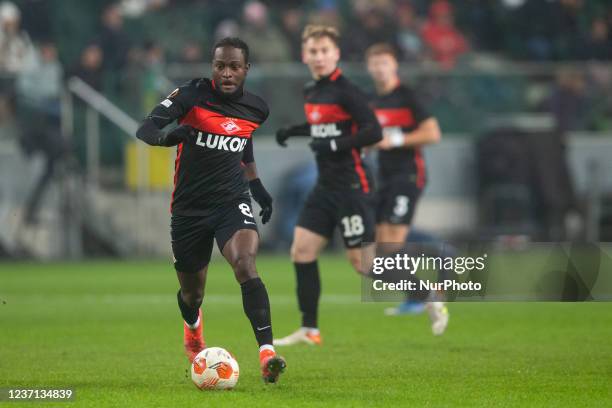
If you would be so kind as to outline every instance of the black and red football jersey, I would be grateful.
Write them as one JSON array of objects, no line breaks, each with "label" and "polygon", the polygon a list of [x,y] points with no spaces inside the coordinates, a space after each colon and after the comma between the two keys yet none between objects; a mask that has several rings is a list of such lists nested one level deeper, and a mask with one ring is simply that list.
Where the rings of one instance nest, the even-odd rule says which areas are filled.
[{"label": "black and red football jersey", "polygon": [[181,125],[189,125],[197,130],[196,136],[178,145],[175,165],[174,186],[171,208],[172,214],[183,215],[206,215],[213,209],[248,193],[248,183],[244,175],[242,160],[245,149],[252,148],[252,133],[267,119],[269,112],[268,107],[264,100],[254,94],[244,91],[233,97],[227,97],[215,90],[215,83],[207,78],[191,80],[175,90],[154,109],[149,116],[159,128],[167,125],[176,120]]},{"label": "black and red football jersey", "polygon": [[[336,69],[331,75],[309,83],[305,86],[304,93],[305,102],[304,107],[311,138],[338,138],[346,136],[358,137],[359,133],[364,133],[372,134],[374,143],[380,139],[380,127],[372,110],[368,105],[366,96],[353,84],[343,76],[340,69]],[[318,184],[323,187],[334,189],[360,189],[365,192],[370,192],[372,183],[369,171],[362,159],[361,149],[356,146],[350,149],[332,154],[317,154],[316,159],[318,170]]]},{"label": "black and red football jersey", "polygon": [[[405,132],[414,131],[425,120],[431,116],[418,101],[411,89],[404,85],[400,85],[391,92],[385,95],[378,95],[373,98],[371,105],[382,128],[391,127],[399,127]],[[420,188],[424,187],[426,180],[425,162],[420,147],[413,148],[400,147],[387,150],[380,150],[378,156],[380,179],[384,181],[392,181],[402,180],[416,183]]]}]

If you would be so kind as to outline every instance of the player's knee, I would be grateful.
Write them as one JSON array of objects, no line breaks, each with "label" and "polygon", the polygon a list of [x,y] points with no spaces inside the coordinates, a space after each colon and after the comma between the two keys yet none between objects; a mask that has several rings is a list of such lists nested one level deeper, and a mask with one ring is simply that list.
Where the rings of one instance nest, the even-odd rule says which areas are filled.
[{"label": "player's knee", "polygon": [[250,279],[256,278],[257,274],[255,264],[255,254],[249,253],[244,253],[236,256],[232,261],[232,267],[234,271],[236,278],[238,282],[243,282]]},{"label": "player's knee", "polygon": [[316,251],[306,245],[299,243],[294,242],[292,246],[290,252],[292,261],[295,262],[302,263],[311,262],[315,261],[317,256]]}]

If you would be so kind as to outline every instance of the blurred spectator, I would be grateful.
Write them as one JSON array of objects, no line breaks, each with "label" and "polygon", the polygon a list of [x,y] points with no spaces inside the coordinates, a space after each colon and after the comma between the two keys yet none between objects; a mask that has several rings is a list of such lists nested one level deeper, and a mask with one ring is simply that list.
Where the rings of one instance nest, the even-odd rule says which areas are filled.
[{"label": "blurred spectator", "polygon": [[521,7],[525,2],[525,0],[501,0],[501,5],[507,9],[512,10],[510,9],[515,9]]},{"label": "blurred spectator", "polygon": [[558,4],[555,8],[556,13],[552,17],[556,20],[555,37],[556,54],[563,59],[574,59],[579,55],[580,41],[582,36],[583,26],[583,20],[585,16],[584,4],[583,0],[559,0]]},{"label": "blurred spectator", "polygon": [[424,25],[422,31],[422,38],[429,48],[433,59],[438,62],[443,68],[450,69],[455,65],[457,59],[463,54],[468,51],[468,44],[463,34],[455,27],[453,11],[451,4],[445,0],[436,0],[431,5],[428,19]]},{"label": "blurred spectator", "polygon": [[140,17],[147,12],[151,10],[157,10],[162,8],[168,5],[168,0],[122,0],[120,4],[122,14],[126,17],[132,18],[136,18]]},{"label": "blurred spectator", "polygon": [[374,10],[381,12],[386,15],[391,15],[394,11],[394,1],[390,0],[351,0],[351,6],[355,13],[360,15],[368,12]]},{"label": "blurred spectator", "polygon": [[180,62],[185,63],[200,63],[204,61],[204,56],[202,48],[198,42],[194,41],[187,41],[183,47],[181,51]]},{"label": "blurred spectator", "polygon": [[557,34],[557,24],[555,18],[551,18],[558,13],[559,2],[553,2],[546,0],[526,0],[522,6],[516,9],[513,24],[508,28],[509,34],[518,37],[522,43],[521,47],[525,49],[527,54],[526,57],[530,59],[541,60],[549,60],[553,58],[554,54],[554,40]]},{"label": "blurred spectator", "polygon": [[163,48],[157,43],[149,40],[144,47],[144,56],[143,71],[140,77],[142,97],[143,97],[143,111],[150,111],[159,101],[160,95],[169,90],[172,86],[167,80],[164,74],[165,62],[165,53]]},{"label": "blurred spectator", "polygon": [[231,19],[227,19],[220,22],[217,26],[215,30],[214,36],[214,40],[217,41],[223,38],[228,37],[235,37],[239,36],[240,32],[240,28],[238,24],[235,20]]},{"label": "blurred spectator", "polygon": [[35,58],[36,62],[32,65],[20,71],[17,76],[17,90],[20,106],[24,106],[59,118],[59,101],[63,76],[63,69],[58,59],[57,49],[54,43],[51,42],[41,43],[39,50]]},{"label": "blurred spectator", "polygon": [[397,31],[397,42],[399,50],[401,51],[402,59],[406,61],[419,61],[423,52],[423,44],[420,33],[421,28],[413,7],[409,2],[401,2],[396,11],[396,16],[398,28]]},{"label": "blurred spectator", "polygon": [[549,101],[550,109],[555,119],[556,129],[559,134],[564,134],[568,131],[583,129],[585,126],[585,115],[588,110],[586,95],[585,80],[582,73],[574,70],[562,70],[557,76],[555,88]]},{"label": "blurred spectator", "polygon": [[284,10],[281,15],[282,30],[284,35],[288,42],[293,61],[301,61],[301,36],[303,28],[304,13],[299,7]]},{"label": "blurred spectator", "polygon": [[581,58],[588,60],[596,60],[607,61],[611,59],[612,55],[612,45],[609,34],[609,28],[604,18],[595,18],[592,22],[588,35],[581,47]]},{"label": "blurred spectator", "polygon": [[500,5],[493,1],[485,0],[470,0],[460,8],[461,3],[456,2],[456,6],[455,20],[460,27],[465,27],[464,33],[466,36],[471,47],[478,50],[497,51],[504,47],[504,17],[505,9]]},{"label": "blurred spectator", "polygon": [[15,73],[33,64],[35,56],[35,51],[29,36],[20,26],[21,13],[15,4],[8,1],[0,3],[0,71]]},{"label": "blurred spectator", "polygon": [[392,45],[396,48],[395,28],[392,21],[389,20],[383,9],[376,8],[371,5],[356,7],[355,11],[357,21],[351,24],[350,27],[343,36],[343,59],[354,61],[362,61],[366,49],[371,45],[377,43],[388,43]]},{"label": "blurred spectator", "polygon": [[[269,0],[266,2],[272,9],[277,10],[279,10],[283,8],[292,9],[298,8],[303,5],[303,1],[297,0]],[[325,1],[327,0],[322,0]],[[335,0],[330,0],[333,1]]]},{"label": "blurred spectator", "polygon": [[280,31],[269,21],[268,10],[266,5],[258,1],[250,1],[245,4],[243,11],[243,21],[244,25],[241,29],[241,35],[248,43],[250,48],[253,62],[280,62],[291,60],[289,46],[287,41]]},{"label": "blurred spectator", "polygon": [[153,41],[147,41],[144,46],[145,66],[152,70],[159,71],[163,71],[164,60],[165,58],[165,54],[164,50],[161,45]]},{"label": "blurred spectator", "polygon": [[345,20],[345,17],[339,10],[338,0],[318,0],[314,2],[316,5],[313,9],[309,10],[309,14],[307,19],[307,23],[325,25],[336,27],[340,29],[345,26],[347,26],[350,22]]},{"label": "blurred spectator", "polygon": [[37,222],[37,213],[45,191],[50,184],[57,161],[67,152],[67,146],[61,134],[60,119],[60,98],[62,79],[62,68],[57,57],[57,50],[55,44],[48,42],[41,44],[36,64],[19,72],[17,81],[18,101],[18,121],[21,132],[21,145],[25,153],[29,156],[36,153],[41,154],[45,160],[45,167],[26,201],[25,222],[32,224]]},{"label": "blurred spectator", "polygon": [[70,76],[77,76],[93,88],[99,91],[102,89],[103,83],[103,73],[102,66],[103,68],[104,55],[102,49],[96,44],[90,44],[82,51],[78,65],[70,71]]},{"label": "blurred spectator", "polygon": [[112,4],[103,11],[102,18],[102,26],[96,42],[100,45],[104,55],[104,68],[116,72],[120,70],[126,65],[128,54],[130,47],[130,40],[123,28],[123,18],[119,4]]}]

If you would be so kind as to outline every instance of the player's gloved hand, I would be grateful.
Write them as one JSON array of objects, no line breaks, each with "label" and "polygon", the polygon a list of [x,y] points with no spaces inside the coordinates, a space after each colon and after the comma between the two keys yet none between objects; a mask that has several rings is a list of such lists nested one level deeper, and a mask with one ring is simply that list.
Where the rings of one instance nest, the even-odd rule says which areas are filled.
[{"label": "player's gloved hand", "polygon": [[162,142],[162,146],[174,146],[187,141],[188,140],[195,137],[197,134],[197,130],[189,125],[180,125],[167,134]]},{"label": "player's gloved hand", "polygon": [[261,208],[260,215],[263,224],[265,224],[270,220],[272,213],[272,205],[273,199],[264,187],[260,179],[259,178],[249,181],[249,186],[254,200],[258,203]]},{"label": "player's gloved hand", "polygon": [[277,130],[276,135],[276,140],[279,145],[283,147],[287,146],[286,142],[289,138],[291,135],[288,128],[281,128]]},{"label": "player's gloved hand", "polygon": [[341,151],[346,150],[351,147],[350,141],[349,137],[341,137],[333,139],[316,139],[311,141],[309,145],[312,151],[318,154],[328,154],[335,153]]}]

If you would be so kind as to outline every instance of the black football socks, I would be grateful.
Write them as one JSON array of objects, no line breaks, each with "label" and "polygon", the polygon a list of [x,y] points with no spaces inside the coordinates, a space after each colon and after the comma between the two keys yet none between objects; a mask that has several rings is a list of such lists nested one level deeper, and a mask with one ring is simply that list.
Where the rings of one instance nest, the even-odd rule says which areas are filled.
[{"label": "black football socks", "polygon": [[250,321],[257,341],[260,347],[264,345],[272,345],[273,337],[272,333],[270,305],[267,291],[264,284],[260,278],[252,278],[240,284],[241,288],[243,303],[243,309]]},{"label": "black football socks", "polygon": [[299,306],[302,316],[302,327],[313,328],[318,328],[317,318],[318,314],[318,305],[321,291],[319,271],[317,260],[307,263],[294,263],[297,281],[297,294]]},{"label": "black football socks", "polygon": [[193,326],[197,321],[199,314],[199,306],[195,307],[191,307],[186,304],[183,299],[179,289],[177,296],[178,303],[182,316],[184,320],[188,325]]}]

